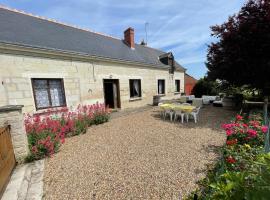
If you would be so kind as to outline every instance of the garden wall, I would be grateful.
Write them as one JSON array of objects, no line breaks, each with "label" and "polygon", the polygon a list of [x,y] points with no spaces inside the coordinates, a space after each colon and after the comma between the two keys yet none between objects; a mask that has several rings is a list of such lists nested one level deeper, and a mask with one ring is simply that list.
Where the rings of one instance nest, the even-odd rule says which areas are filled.
[{"label": "garden wall", "polygon": [[26,134],[25,129],[23,124],[23,120],[22,107],[24,106],[20,106],[16,105],[18,106],[1,106],[0,109],[0,127],[7,126],[5,125],[10,125],[11,128],[10,131],[11,136],[14,150],[15,158],[17,162],[20,162],[27,156],[28,152],[28,143]]}]

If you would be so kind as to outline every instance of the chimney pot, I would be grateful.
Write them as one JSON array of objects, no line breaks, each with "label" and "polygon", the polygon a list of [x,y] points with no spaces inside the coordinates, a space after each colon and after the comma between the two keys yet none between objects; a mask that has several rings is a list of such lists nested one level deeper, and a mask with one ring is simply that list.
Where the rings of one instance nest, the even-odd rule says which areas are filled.
[{"label": "chimney pot", "polygon": [[134,29],[130,27],[128,29],[124,31],[124,40],[127,45],[131,48],[133,49],[135,48],[134,37]]}]

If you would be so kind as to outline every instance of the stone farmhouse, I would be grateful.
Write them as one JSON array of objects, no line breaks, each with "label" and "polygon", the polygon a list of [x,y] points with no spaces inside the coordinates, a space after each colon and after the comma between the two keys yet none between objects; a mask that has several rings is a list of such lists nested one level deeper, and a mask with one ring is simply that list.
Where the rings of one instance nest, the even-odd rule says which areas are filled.
[{"label": "stone farmhouse", "polygon": [[152,104],[153,96],[159,95],[164,99],[179,98],[184,91],[184,79],[185,69],[175,61],[172,53],[148,47],[144,44],[135,44],[134,39],[134,28],[128,28],[124,33],[124,39],[119,39],[46,19],[3,7],[0,7],[0,106],[9,105],[24,105],[23,112],[41,112],[45,109],[57,107],[74,106],[81,104],[91,104],[97,102],[103,102],[111,108],[129,108]]}]

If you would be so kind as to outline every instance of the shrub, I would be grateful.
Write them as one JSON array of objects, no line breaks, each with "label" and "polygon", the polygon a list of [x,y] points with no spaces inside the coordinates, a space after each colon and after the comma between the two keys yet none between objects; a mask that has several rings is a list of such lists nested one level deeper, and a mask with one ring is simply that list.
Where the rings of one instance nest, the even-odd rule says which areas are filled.
[{"label": "shrub", "polygon": [[27,161],[29,161],[43,158],[47,156],[50,156],[56,152],[57,152],[62,142],[63,143],[64,143],[65,133],[65,127],[62,126],[59,120],[54,120],[49,117],[47,117],[43,119],[42,120],[40,116],[33,116],[27,115],[27,117],[25,117],[25,128],[27,133],[29,146],[30,154],[27,158]]},{"label": "shrub", "polygon": [[264,153],[263,143],[263,139],[268,127],[262,125],[262,119],[261,115],[252,115],[246,119],[238,114],[232,123],[222,125],[222,126],[226,132],[227,138],[226,143],[221,150],[221,158],[214,167],[210,167],[206,177],[202,180],[198,182],[200,187],[198,190],[193,192],[187,199],[195,199],[195,195],[197,199],[266,199],[270,196],[270,154]]},{"label": "shrub", "polygon": [[110,112],[103,104],[97,103],[93,105],[79,105],[74,111],[70,111],[66,108],[58,110],[49,110],[45,113],[41,114],[30,115],[30,114],[25,115],[24,123],[26,131],[28,138],[30,154],[26,159],[26,161],[30,161],[40,159],[52,155],[58,151],[61,145],[65,141],[65,137],[86,133],[87,127],[88,127],[94,124],[100,124],[108,121]]},{"label": "shrub", "polygon": [[193,93],[196,97],[201,98],[203,94],[204,95],[218,95],[219,91],[219,84],[217,82],[208,80],[207,77],[204,77],[197,81],[197,82],[192,90],[192,95]]},{"label": "shrub", "polygon": [[245,144],[254,145],[262,145],[264,142],[265,133],[267,132],[267,126],[263,126],[262,124],[262,120],[258,119],[258,116],[253,116],[247,120],[244,120],[243,116],[237,115],[235,121],[231,123],[227,124],[223,124],[222,127],[226,132],[227,138],[227,143],[230,143],[234,141],[237,144],[241,144],[241,145]]}]

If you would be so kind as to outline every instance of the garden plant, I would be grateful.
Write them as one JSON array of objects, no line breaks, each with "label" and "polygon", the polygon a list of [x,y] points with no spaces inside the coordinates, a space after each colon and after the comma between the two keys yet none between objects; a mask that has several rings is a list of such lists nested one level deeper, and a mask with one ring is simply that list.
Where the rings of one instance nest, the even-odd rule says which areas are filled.
[{"label": "garden plant", "polygon": [[211,166],[207,175],[203,180],[199,181],[200,188],[189,196],[188,199],[254,199],[259,200],[268,199],[270,195],[270,153],[265,153],[264,148],[264,137],[268,130],[267,126],[263,125],[263,118],[261,114],[253,114],[248,117],[244,117],[238,114],[231,123],[223,124],[222,127],[225,131],[227,136],[226,143],[221,150],[221,158],[215,166]]},{"label": "garden plant", "polygon": [[68,110],[68,108],[56,109],[51,110],[47,110],[46,113],[30,115],[31,114],[26,114],[24,120],[25,127],[28,139],[29,147],[29,154],[25,161],[37,160],[52,155],[58,151],[60,146],[65,142],[65,138],[68,137],[81,134],[86,133],[88,127],[92,125],[102,124],[108,121],[109,119],[110,110],[106,108],[104,104],[97,103],[93,105],[80,105],[73,111]]}]

